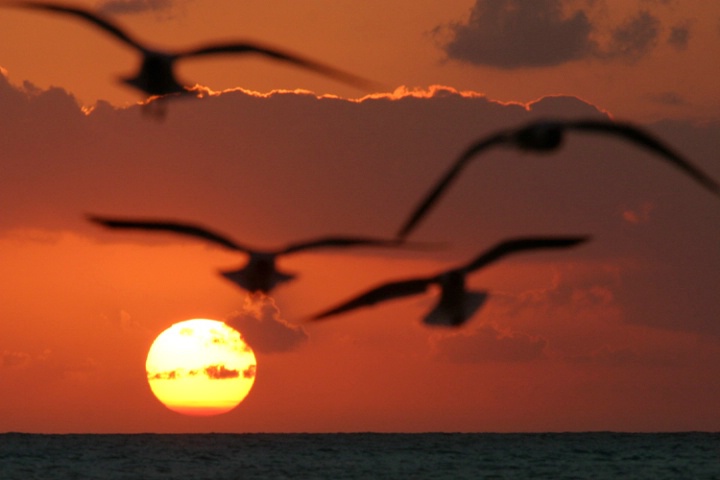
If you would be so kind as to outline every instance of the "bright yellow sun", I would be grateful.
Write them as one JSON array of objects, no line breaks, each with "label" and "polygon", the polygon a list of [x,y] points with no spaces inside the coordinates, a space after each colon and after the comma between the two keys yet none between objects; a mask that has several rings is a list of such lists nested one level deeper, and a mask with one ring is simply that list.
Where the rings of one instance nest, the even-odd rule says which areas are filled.
[{"label": "bright yellow sun", "polygon": [[205,319],[193,319],[174,324],[157,337],[149,350],[146,363],[147,378],[152,392],[167,408],[179,413],[191,415],[215,415],[230,411],[246,397],[253,385],[256,372],[256,359],[253,351],[244,341],[239,332],[220,321]]}]

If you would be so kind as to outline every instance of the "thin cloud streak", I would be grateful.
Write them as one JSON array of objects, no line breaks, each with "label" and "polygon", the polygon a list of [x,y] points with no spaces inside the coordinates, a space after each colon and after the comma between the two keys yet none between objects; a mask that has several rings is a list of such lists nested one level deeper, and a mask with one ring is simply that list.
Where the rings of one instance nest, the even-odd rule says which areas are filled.
[{"label": "thin cloud streak", "polygon": [[246,379],[254,378],[255,365],[251,365],[241,371],[234,369],[228,369],[225,365],[219,364],[205,367],[200,370],[189,370],[181,369],[159,372],[148,372],[148,380],[179,380],[200,375],[206,376],[209,380],[237,379],[241,376]]},{"label": "thin cloud streak", "polygon": [[229,369],[223,365],[213,365],[204,368],[203,373],[209,378],[213,380],[239,378],[241,374],[240,370]]},{"label": "thin cloud streak", "polygon": [[0,368],[9,368],[18,367],[26,365],[30,362],[31,357],[28,353],[4,350],[5,351],[0,352]]},{"label": "thin cloud streak", "polygon": [[97,7],[98,11],[103,14],[116,15],[127,15],[140,14],[148,12],[162,13],[166,13],[174,9],[177,4],[181,3],[185,3],[189,0],[104,0]]},{"label": "thin cloud streak", "polygon": [[479,363],[498,362],[507,363],[530,362],[546,358],[545,350],[548,343],[546,339],[517,332],[502,330],[493,325],[486,324],[468,332],[464,332],[435,338],[432,343],[434,355],[440,360],[458,363]]}]

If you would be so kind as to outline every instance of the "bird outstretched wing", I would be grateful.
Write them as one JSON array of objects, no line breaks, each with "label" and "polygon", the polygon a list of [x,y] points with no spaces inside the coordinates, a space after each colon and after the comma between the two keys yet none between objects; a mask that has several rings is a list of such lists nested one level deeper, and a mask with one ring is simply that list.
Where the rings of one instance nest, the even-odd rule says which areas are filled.
[{"label": "bird outstretched wing", "polygon": [[583,243],[589,240],[590,236],[559,236],[557,237],[523,237],[508,239],[497,244],[493,247],[485,251],[466,265],[460,268],[463,272],[468,273],[483,267],[508,255],[524,251],[547,249],[556,249],[573,247]]},{"label": "bird outstretched wing", "polygon": [[234,43],[214,44],[206,45],[180,52],[175,54],[176,58],[184,58],[220,54],[259,54],[280,61],[289,63],[364,89],[375,89],[381,87],[376,83],[361,77],[320,62],[292,53],[254,42],[232,42]]},{"label": "bird outstretched wing", "polygon": [[397,233],[397,238],[403,239],[408,236],[418,223],[427,213],[472,158],[484,150],[491,147],[502,143],[507,140],[507,132],[502,132],[494,134],[475,143],[465,150],[460,157],[456,159],[444,175],[421,201]]},{"label": "bird outstretched wing", "polygon": [[704,187],[720,197],[720,184],[655,137],[636,126],[627,123],[603,120],[579,120],[566,123],[566,128],[582,131],[593,131],[617,135],[660,155],[690,176]]},{"label": "bird outstretched wing", "polygon": [[143,220],[135,220],[103,217],[90,215],[88,220],[106,227],[116,229],[131,229],[151,231],[164,231],[178,233],[203,239],[217,244],[229,249],[242,252],[251,253],[251,249],[231,240],[225,236],[217,233],[198,225],[171,221]]},{"label": "bird outstretched wing", "polygon": [[3,2],[2,5],[33,9],[43,10],[72,15],[81,18],[94,24],[125,43],[139,50],[144,51],[145,47],[132,38],[124,31],[115,24],[108,20],[86,9],[70,6],[47,2],[37,1],[13,1],[9,2]]},{"label": "bird outstretched wing", "polygon": [[426,279],[412,279],[387,283],[374,288],[335,307],[322,312],[312,317],[310,320],[318,320],[323,319],[358,308],[369,306],[381,302],[397,298],[423,293],[434,280],[434,278],[428,278]]},{"label": "bird outstretched wing", "polygon": [[396,239],[382,239],[366,237],[332,236],[327,236],[311,240],[293,243],[278,252],[278,254],[288,254],[310,249],[323,248],[343,248],[359,246],[399,247],[405,243]]}]

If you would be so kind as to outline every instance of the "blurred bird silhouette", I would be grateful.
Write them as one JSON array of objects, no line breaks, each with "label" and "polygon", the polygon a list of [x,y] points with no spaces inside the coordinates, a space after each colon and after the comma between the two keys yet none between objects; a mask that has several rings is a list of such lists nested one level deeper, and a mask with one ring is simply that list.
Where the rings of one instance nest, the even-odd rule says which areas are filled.
[{"label": "blurred bird silhouette", "polygon": [[618,136],[636,144],[657,154],[688,175],[702,186],[720,197],[720,184],[665,145],[661,141],[637,127],[630,124],[607,120],[588,119],[584,120],[557,121],[549,120],[536,121],[516,129],[507,129],[488,136],[469,147],[451,166],[445,174],[422,200],[397,234],[398,238],[405,238],[434,205],[462,170],[475,156],[489,148],[497,146],[513,147],[525,151],[542,153],[558,150],[561,146],[567,131],[595,132]]},{"label": "blurred bird silhouette", "polygon": [[246,253],[249,257],[247,262],[242,268],[220,272],[222,276],[248,291],[268,293],[279,284],[291,280],[297,276],[293,273],[283,272],[277,269],[276,262],[277,257],[307,250],[325,248],[372,247],[399,247],[406,243],[396,239],[379,239],[364,237],[328,236],[301,242],[297,242],[275,250],[261,250],[242,245],[224,236],[197,225],[170,221],[147,221],[111,218],[96,216],[88,216],[88,220],[106,227],[116,229],[133,229],[149,231],[163,231],[183,234],[206,240],[231,250]]},{"label": "blurred bird silhouette", "polygon": [[590,240],[587,236],[577,237],[529,237],[508,239],[497,244],[468,263],[432,276],[415,278],[385,283],[366,292],[335,307],[320,313],[311,318],[312,321],[323,319],[359,308],[389,300],[423,293],[433,284],[439,285],[441,291],[438,303],[424,318],[424,324],[456,327],[463,326],[487,299],[487,292],[468,291],[465,286],[465,279],[467,275],[508,255],[530,250],[570,248]]},{"label": "blurred bird silhouette", "polygon": [[281,50],[255,43],[243,41],[202,45],[198,47],[180,51],[159,50],[151,48],[136,40],[115,24],[84,8],[39,1],[6,1],[0,5],[40,10],[71,15],[88,21],[139,52],[143,58],[138,72],[131,76],[120,77],[121,82],[131,86],[151,96],[161,96],[171,94],[184,94],[191,93],[188,87],[177,80],[173,68],[178,60],[209,55],[230,54],[259,54],[277,61],[286,62],[361,88],[369,88],[374,84],[365,79],[313,60]]}]

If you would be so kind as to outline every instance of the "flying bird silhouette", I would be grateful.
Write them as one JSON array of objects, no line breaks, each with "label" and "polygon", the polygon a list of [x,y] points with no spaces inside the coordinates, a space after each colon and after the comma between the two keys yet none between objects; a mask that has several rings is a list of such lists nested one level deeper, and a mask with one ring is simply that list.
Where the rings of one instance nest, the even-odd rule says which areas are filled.
[{"label": "flying bird silhouette", "polygon": [[334,316],[358,308],[369,306],[384,301],[423,293],[433,284],[439,285],[441,291],[438,303],[424,318],[424,324],[458,327],[467,322],[487,298],[487,292],[468,291],[465,286],[465,279],[468,274],[508,255],[530,250],[570,248],[590,240],[588,236],[576,237],[529,237],[508,239],[497,244],[468,263],[432,276],[415,278],[385,283],[339,305],[313,316],[310,320],[314,321]]},{"label": "flying bird silhouette", "polygon": [[497,146],[505,146],[517,148],[521,150],[540,153],[558,150],[562,144],[566,132],[572,130],[584,132],[604,133],[621,137],[657,154],[691,177],[701,185],[720,197],[720,184],[665,145],[661,141],[637,127],[630,124],[607,120],[588,119],[564,121],[542,120],[533,122],[516,129],[508,129],[489,135],[469,147],[451,166],[440,180],[421,201],[397,234],[398,238],[405,238],[416,226],[464,168],[475,156],[489,148]]},{"label": "flying bird silhouette", "polygon": [[150,231],[162,231],[178,233],[191,236],[209,241],[228,249],[245,253],[249,257],[247,263],[239,269],[220,272],[222,276],[248,291],[268,293],[279,284],[291,280],[297,276],[293,273],[283,272],[277,269],[276,262],[277,257],[307,250],[323,248],[342,248],[368,246],[377,247],[398,247],[406,243],[396,239],[380,239],[365,237],[328,236],[301,242],[292,243],[282,248],[274,250],[265,250],[255,249],[238,243],[222,235],[197,225],[170,221],[151,221],[110,218],[90,215],[88,219],[93,222],[109,228],[118,229],[134,229]]},{"label": "flying bird silhouette", "polygon": [[71,15],[88,21],[139,52],[143,58],[138,72],[131,76],[120,77],[121,82],[131,86],[151,96],[161,96],[171,94],[185,94],[190,92],[189,87],[179,82],[175,75],[173,67],[178,60],[208,55],[229,54],[244,54],[253,53],[262,55],[281,62],[286,62],[361,88],[369,88],[373,82],[313,60],[281,50],[255,43],[242,41],[227,43],[209,44],[181,51],[156,50],[137,41],[114,23],[88,10],[78,7],[39,1],[9,1],[0,5],[40,10]]}]

